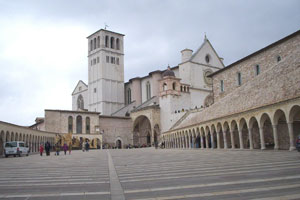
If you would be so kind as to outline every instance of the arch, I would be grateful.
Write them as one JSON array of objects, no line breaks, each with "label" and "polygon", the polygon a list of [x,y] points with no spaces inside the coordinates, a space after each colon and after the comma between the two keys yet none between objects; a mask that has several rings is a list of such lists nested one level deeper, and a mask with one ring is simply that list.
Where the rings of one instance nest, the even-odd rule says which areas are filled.
[{"label": "arch", "polygon": [[16,131],[15,136],[15,141],[19,141],[18,133]]},{"label": "arch", "polygon": [[120,41],[118,37],[116,40],[116,49],[119,50],[120,50]]},{"label": "arch", "polygon": [[253,149],[260,149],[261,147],[260,137],[259,130],[259,124],[257,119],[255,116],[251,117],[248,124],[249,130],[251,133],[251,137],[249,137],[250,140],[252,136],[253,145]]},{"label": "arch", "polygon": [[70,116],[68,118],[68,133],[73,133],[73,118],[74,117]]},{"label": "arch", "polygon": [[110,46],[113,50],[115,45],[115,43],[114,45],[115,41],[114,37],[111,37],[110,40]]},{"label": "arch", "polygon": [[[273,118],[273,126],[276,130],[275,129],[275,133],[278,139],[278,149],[282,149],[286,150],[290,148],[290,139],[289,132],[286,115],[283,110],[279,109],[275,111]],[[289,115],[288,117],[290,117]],[[274,132],[274,129],[273,130]]]},{"label": "arch", "polygon": [[121,138],[119,137],[117,137],[115,141],[115,145],[117,149],[122,149],[123,142]]},{"label": "arch", "polygon": [[109,45],[109,36],[105,36],[105,47],[107,47],[108,49]]},{"label": "arch", "polygon": [[290,143],[295,144],[297,137],[299,137],[300,135],[300,105],[293,105],[289,111],[288,118],[288,123],[290,124],[290,128],[292,132],[291,131],[292,138],[290,139]]},{"label": "arch", "polygon": [[16,140],[15,139],[13,131],[11,134],[11,138],[10,136],[11,140],[12,141]]},{"label": "arch", "polygon": [[219,122],[218,122],[216,127],[218,142],[217,140],[218,146],[218,148],[224,148],[224,136],[221,123]]},{"label": "arch", "polygon": [[232,120],[230,126],[231,134],[231,138],[232,148],[240,148],[240,146],[239,135],[237,122],[234,120]]},{"label": "arch", "polygon": [[86,117],[86,134],[90,134],[90,118],[88,117]]},{"label": "arch", "polygon": [[274,149],[274,144],[275,146],[274,139],[272,125],[271,117],[267,113],[263,113],[260,118],[260,137],[262,148],[263,149]]},{"label": "arch", "polygon": [[211,127],[211,132],[212,136],[211,140],[212,148],[216,148],[217,146],[217,136],[216,129],[214,124],[212,124]]},{"label": "arch", "polygon": [[240,138],[240,142],[243,148],[248,149],[250,148],[250,140],[248,130],[247,123],[245,119],[246,118],[241,118],[239,122],[239,129],[240,135],[238,135],[242,138]]},{"label": "arch", "polygon": [[226,141],[227,147],[228,148],[232,148],[231,136],[229,123],[226,121],[223,123],[223,128],[222,126],[223,130],[224,140]]},{"label": "arch", "polygon": [[78,133],[82,133],[82,118],[79,114],[76,118],[76,131],[77,135]]},{"label": "arch", "polygon": [[147,116],[143,115],[139,115],[134,121],[133,126],[133,145],[137,147],[140,146],[146,146],[150,144],[151,144],[151,138],[152,128],[151,123]]},{"label": "arch", "polygon": [[77,99],[77,107],[78,109],[82,109],[83,111],[84,107],[84,100],[82,95],[80,94]]}]

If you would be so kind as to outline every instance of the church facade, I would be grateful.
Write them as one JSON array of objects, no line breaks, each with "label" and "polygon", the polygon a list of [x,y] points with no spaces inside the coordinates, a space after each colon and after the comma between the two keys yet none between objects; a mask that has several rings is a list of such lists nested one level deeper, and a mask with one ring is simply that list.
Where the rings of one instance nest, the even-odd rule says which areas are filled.
[{"label": "church facade", "polygon": [[88,43],[88,84],[80,80],[72,93],[72,110],[45,110],[45,117],[42,123],[40,122],[32,126],[32,128],[63,134],[70,134],[80,142],[87,138],[90,142],[92,136],[102,135],[102,138],[98,145],[102,147],[114,147],[123,148],[129,145],[138,146],[151,146],[161,144],[161,133],[167,131],[190,110],[202,108],[209,105],[212,101],[212,80],[209,75],[225,67],[222,60],[217,54],[209,40],[205,37],[203,43],[195,53],[189,49],[185,49],[181,51],[181,63],[174,67],[166,67],[167,69],[154,71],[143,77],[134,77],[124,84],[124,35],[119,33],[114,32],[107,30],[101,29],[87,37]]}]

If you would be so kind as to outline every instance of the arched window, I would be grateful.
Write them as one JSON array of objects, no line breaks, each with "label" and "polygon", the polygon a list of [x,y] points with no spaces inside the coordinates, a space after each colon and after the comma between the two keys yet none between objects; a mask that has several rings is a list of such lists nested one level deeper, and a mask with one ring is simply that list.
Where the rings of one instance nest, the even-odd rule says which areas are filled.
[{"label": "arched window", "polygon": [[109,37],[107,36],[105,36],[105,47],[109,47]]},{"label": "arched window", "polygon": [[151,98],[151,86],[149,80],[146,84],[146,94],[147,100]]},{"label": "arched window", "polygon": [[98,48],[97,47],[96,44],[97,46],[97,42],[95,37],[94,39],[94,49]]},{"label": "arched window", "polygon": [[93,40],[91,40],[90,43],[90,51],[94,50],[93,49]]},{"label": "arched window", "polygon": [[131,90],[132,89],[128,88],[127,93],[127,103],[130,104],[131,102]]},{"label": "arched window", "polygon": [[84,101],[82,96],[81,93],[78,97],[77,102],[77,108],[80,109],[84,109]]},{"label": "arched window", "polygon": [[118,37],[116,40],[116,49],[119,50],[120,50],[120,42]]},{"label": "arched window", "polygon": [[180,91],[183,92],[183,88],[181,84],[180,89]]},{"label": "arched window", "polygon": [[173,90],[176,90],[176,82],[173,82],[172,87],[173,85]]},{"label": "arched window", "polygon": [[68,133],[73,133],[73,118],[74,117],[70,116],[68,118]]},{"label": "arched window", "polygon": [[166,91],[167,89],[167,84],[165,82],[163,85],[163,91]]},{"label": "arched window", "polygon": [[90,118],[88,117],[86,117],[86,134],[90,134]]},{"label": "arched window", "polygon": [[100,36],[98,36],[97,39],[97,48],[100,48]]},{"label": "arched window", "polygon": [[76,117],[76,133],[82,133],[82,118],[80,115]]},{"label": "arched window", "polygon": [[110,41],[111,39],[110,44],[111,42],[110,46],[113,50],[114,48],[114,44],[115,40],[114,42],[114,37],[111,37]]}]

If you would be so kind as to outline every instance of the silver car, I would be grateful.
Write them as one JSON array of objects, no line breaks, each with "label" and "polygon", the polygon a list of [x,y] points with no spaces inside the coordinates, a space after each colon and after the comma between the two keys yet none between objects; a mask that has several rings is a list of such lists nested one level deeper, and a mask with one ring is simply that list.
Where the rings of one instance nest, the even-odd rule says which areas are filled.
[{"label": "silver car", "polygon": [[25,144],[23,141],[12,141],[10,142],[6,142],[4,148],[4,153],[5,157],[9,157],[7,156],[12,155],[15,157],[18,155],[20,158],[22,154],[28,156],[29,154],[29,149]]}]

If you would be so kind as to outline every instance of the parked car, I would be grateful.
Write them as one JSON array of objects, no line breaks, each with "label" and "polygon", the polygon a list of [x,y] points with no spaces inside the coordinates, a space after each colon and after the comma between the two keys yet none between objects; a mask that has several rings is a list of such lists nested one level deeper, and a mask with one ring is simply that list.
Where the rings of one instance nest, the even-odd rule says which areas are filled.
[{"label": "parked car", "polygon": [[6,142],[4,148],[4,153],[5,157],[9,157],[7,156],[12,155],[15,157],[18,155],[20,158],[23,154],[24,155],[28,156],[29,154],[29,150],[28,145],[27,147],[23,141],[12,141],[10,142]]}]

